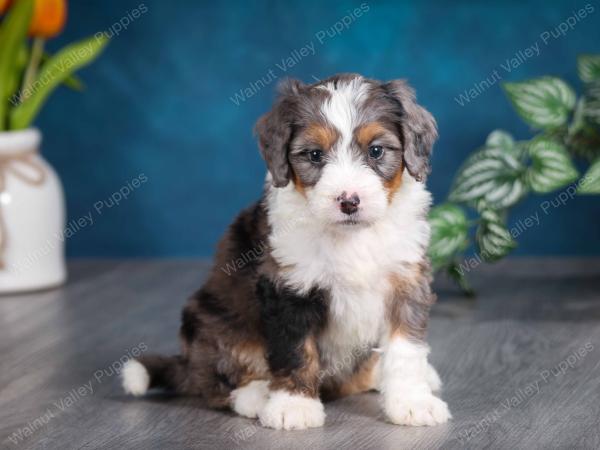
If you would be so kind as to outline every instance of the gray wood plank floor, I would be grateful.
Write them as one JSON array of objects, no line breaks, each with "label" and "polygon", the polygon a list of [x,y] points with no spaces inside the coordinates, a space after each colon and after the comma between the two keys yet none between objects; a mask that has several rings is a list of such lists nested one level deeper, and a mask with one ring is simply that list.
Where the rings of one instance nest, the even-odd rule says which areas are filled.
[{"label": "gray wood plank floor", "polygon": [[326,404],[327,418],[325,428],[291,432],[262,429],[253,421],[206,409],[198,398],[175,398],[159,393],[140,400],[123,395],[116,372],[120,360],[141,351],[176,353],[180,309],[186,297],[201,284],[208,264],[191,261],[133,262],[72,262],[70,284],[57,290],[17,296],[0,296],[0,449],[134,448],[298,449],[519,448],[600,448],[600,259],[572,260],[515,260],[473,270],[472,279],[480,297],[475,301],[464,299],[444,280],[436,282],[439,301],[433,310],[430,328],[431,358],[445,382],[443,397],[449,404],[455,418],[448,424],[431,428],[407,428],[386,423],[379,409],[377,394],[364,394]]}]

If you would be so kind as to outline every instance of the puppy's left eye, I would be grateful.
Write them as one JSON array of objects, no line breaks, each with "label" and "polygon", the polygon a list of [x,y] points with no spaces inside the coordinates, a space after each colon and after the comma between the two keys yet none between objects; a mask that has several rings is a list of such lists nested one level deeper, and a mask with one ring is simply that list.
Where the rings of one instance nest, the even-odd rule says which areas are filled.
[{"label": "puppy's left eye", "polygon": [[382,146],[380,145],[374,145],[369,147],[368,152],[369,157],[376,160],[380,159],[383,155],[384,154],[384,150]]},{"label": "puppy's left eye", "polygon": [[315,150],[309,150],[308,152],[308,156],[311,162],[315,163],[319,163],[321,162],[323,157],[323,153],[322,151],[318,149],[313,149]]}]

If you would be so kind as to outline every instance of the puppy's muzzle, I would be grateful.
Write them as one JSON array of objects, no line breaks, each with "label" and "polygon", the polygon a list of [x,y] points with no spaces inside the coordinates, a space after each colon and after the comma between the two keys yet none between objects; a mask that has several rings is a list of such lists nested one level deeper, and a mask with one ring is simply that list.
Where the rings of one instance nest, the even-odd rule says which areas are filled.
[{"label": "puppy's muzzle", "polygon": [[345,190],[341,195],[337,197],[337,201],[339,205],[341,212],[348,215],[355,214],[358,210],[358,206],[360,202],[359,196],[354,192],[349,198]]}]

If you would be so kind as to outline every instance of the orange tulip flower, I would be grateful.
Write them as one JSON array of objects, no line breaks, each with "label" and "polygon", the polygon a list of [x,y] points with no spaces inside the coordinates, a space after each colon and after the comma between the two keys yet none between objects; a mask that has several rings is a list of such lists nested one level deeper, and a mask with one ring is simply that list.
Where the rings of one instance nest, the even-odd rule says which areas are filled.
[{"label": "orange tulip flower", "polygon": [[11,0],[0,0],[0,14],[3,14],[8,8],[10,6]]},{"label": "orange tulip flower", "polygon": [[[60,33],[64,27],[66,20],[67,7],[66,0],[35,0],[33,14],[29,29],[29,35],[34,37],[49,38],[53,37]],[[0,0],[0,14],[4,13],[11,5],[16,0]]]},{"label": "orange tulip flower", "polygon": [[50,38],[55,36],[61,32],[66,22],[67,8],[66,0],[36,0],[34,4],[34,8],[32,20],[30,24],[29,33],[30,36],[46,38]]}]

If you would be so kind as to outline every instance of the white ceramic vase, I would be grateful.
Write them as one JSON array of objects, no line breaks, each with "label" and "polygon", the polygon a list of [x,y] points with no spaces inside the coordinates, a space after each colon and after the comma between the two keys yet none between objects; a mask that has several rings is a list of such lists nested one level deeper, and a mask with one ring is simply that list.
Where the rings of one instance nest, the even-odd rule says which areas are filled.
[{"label": "white ceramic vase", "polygon": [[66,276],[64,249],[65,210],[63,189],[59,179],[53,169],[40,155],[41,133],[36,129],[0,132],[0,294],[37,290],[53,287],[64,283]]}]

